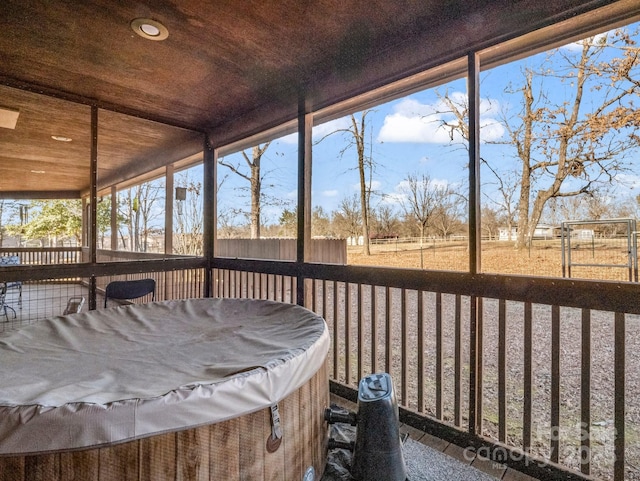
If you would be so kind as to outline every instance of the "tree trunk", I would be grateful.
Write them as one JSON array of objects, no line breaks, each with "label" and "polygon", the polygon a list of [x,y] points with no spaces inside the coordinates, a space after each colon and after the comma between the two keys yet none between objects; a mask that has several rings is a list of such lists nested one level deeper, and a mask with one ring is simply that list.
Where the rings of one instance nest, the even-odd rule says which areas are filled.
[{"label": "tree trunk", "polygon": [[261,158],[263,151],[261,153],[259,146],[254,146],[252,153],[251,174],[250,184],[251,192],[251,210],[250,214],[251,234],[251,239],[259,239],[261,234],[260,231],[260,226],[261,222],[260,215],[261,207],[260,205],[261,191],[260,166]]},{"label": "tree trunk", "polygon": [[360,197],[362,220],[363,254],[369,256],[370,254],[369,229],[369,206],[365,173],[365,118],[366,112],[363,112],[359,129],[355,118],[352,114],[351,118],[353,126],[356,145],[358,158],[358,165],[360,185]]}]

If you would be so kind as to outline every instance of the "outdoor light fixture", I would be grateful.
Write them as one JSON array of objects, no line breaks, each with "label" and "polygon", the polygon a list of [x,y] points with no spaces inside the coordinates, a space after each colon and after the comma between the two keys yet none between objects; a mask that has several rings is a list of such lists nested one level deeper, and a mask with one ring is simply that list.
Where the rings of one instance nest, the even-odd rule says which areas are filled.
[{"label": "outdoor light fixture", "polygon": [[53,135],[50,137],[54,140],[62,142],[71,142],[72,140],[72,138],[63,136]]},{"label": "outdoor light fixture", "polygon": [[175,196],[176,200],[181,201],[187,200],[186,199],[186,192],[188,190],[184,187],[176,187],[175,190]]},{"label": "outdoor light fixture", "polygon": [[169,35],[168,29],[159,22],[151,19],[143,18],[138,18],[131,21],[131,27],[134,32],[142,37],[150,40],[159,41],[166,39]]}]

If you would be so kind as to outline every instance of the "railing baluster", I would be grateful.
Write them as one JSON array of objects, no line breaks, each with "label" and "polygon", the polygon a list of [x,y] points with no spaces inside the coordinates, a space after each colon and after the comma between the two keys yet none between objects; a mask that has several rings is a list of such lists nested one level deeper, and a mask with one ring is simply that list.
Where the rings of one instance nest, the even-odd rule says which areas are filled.
[{"label": "railing baluster", "polygon": [[364,378],[363,373],[364,365],[363,367],[364,345],[364,323],[362,305],[362,289],[363,287],[361,283],[357,283],[357,300],[358,340],[357,366],[358,380]]},{"label": "railing baluster", "polygon": [[423,297],[423,291],[419,290],[417,294],[417,340],[418,344],[417,363],[418,399],[418,412],[423,413],[425,409],[425,364],[424,360],[425,354],[425,329]]},{"label": "railing baluster", "polygon": [[407,313],[406,290],[404,287],[401,291],[401,371],[400,375],[401,381],[401,404],[405,407],[408,403],[408,373],[409,369],[408,352],[408,336]]},{"label": "railing baluster", "polygon": [[477,405],[478,421],[478,433],[481,433],[483,429],[483,405],[484,361],[484,321],[483,323],[484,315],[484,309],[483,311],[484,299],[480,296],[477,300],[477,323],[476,327],[478,335],[478,363],[477,367],[478,395]]},{"label": "railing baluster", "polygon": [[339,340],[340,338],[338,330],[338,283],[334,279],[333,284],[333,318],[334,332],[333,330],[334,337],[333,341],[334,355],[334,360],[333,377],[335,380],[339,380]]},{"label": "railing baluster", "polygon": [[626,440],[625,431],[625,403],[626,345],[626,330],[625,313],[615,313],[614,340],[615,347],[614,360],[615,369],[614,394],[614,426],[615,430],[614,447],[614,481],[623,481],[625,478],[625,444]]},{"label": "railing baluster", "polygon": [[498,439],[502,442],[506,442],[506,352],[506,300],[500,299],[498,305],[498,358]]},{"label": "railing baluster", "polygon": [[524,337],[523,341],[524,345],[524,382],[523,425],[523,450],[528,453],[531,449],[532,427],[532,343],[532,305],[529,301],[524,304]]},{"label": "railing baluster", "polygon": [[385,313],[385,343],[386,341],[385,349],[385,369],[387,373],[391,374],[391,367],[393,348],[392,343],[392,327],[391,304],[392,299],[390,287],[387,286],[385,289],[386,298]]},{"label": "railing baluster", "polygon": [[271,296],[272,284],[272,274],[267,274],[265,275],[266,279],[266,286],[265,299],[270,300],[274,300]]},{"label": "railing baluster", "polygon": [[350,333],[351,329],[350,314],[350,284],[346,281],[344,284],[344,307],[345,329],[344,339],[345,345],[345,384],[349,385],[351,380],[351,338]]},{"label": "railing baluster", "polygon": [[324,278],[322,281],[322,315],[325,319],[326,321],[327,313],[327,282]]},{"label": "railing baluster", "polygon": [[294,304],[297,302],[296,287],[296,279],[294,276],[290,276],[290,303]]},{"label": "railing baluster", "polygon": [[436,294],[436,344],[435,348],[436,350],[435,367],[436,371],[435,375],[436,391],[436,416],[438,419],[442,419],[443,409],[442,388],[443,372],[443,359],[442,338],[443,334],[442,329],[442,294],[438,291]]},{"label": "railing baluster", "polygon": [[378,341],[377,328],[376,289],[374,285],[371,285],[370,288],[371,310],[371,369],[372,373],[377,373],[377,349]]},{"label": "railing baluster", "polygon": [[550,457],[553,462],[558,463],[559,459],[560,423],[560,311],[559,306],[553,304],[552,309],[551,344],[551,439],[550,446],[551,450]]},{"label": "railing baluster", "polygon": [[[317,313],[317,285],[318,281],[314,279],[310,279],[311,285],[311,290],[312,300],[311,305],[312,311]],[[274,300],[275,298],[275,292],[274,294]]]},{"label": "railing baluster", "polygon": [[455,316],[454,349],[454,422],[457,427],[461,426],[462,421],[461,410],[462,388],[462,365],[461,320],[461,295],[457,294],[455,297]]},{"label": "railing baluster", "polygon": [[286,283],[285,281],[286,277],[284,276],[280,276],[281,297],[281,299],[282,302],[287,302],[285,301],[286,297]]},{"label": "railing baluster", "polygon": [[581,444],[581,472],[585,474],[589,475],[591,471],[591,449],[590,445],[591,425],[591,414],[590,410],[591,392],[591,313],[590,309],[582,309],[582,341],[581,386],[581,430],[580,434]]}]

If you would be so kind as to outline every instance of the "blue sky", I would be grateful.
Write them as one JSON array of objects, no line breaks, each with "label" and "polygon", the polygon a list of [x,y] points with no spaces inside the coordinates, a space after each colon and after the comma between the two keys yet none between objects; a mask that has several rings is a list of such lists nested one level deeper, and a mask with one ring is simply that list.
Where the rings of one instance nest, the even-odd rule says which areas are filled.
[{"label": "blue sky", "polygon": [[[367,154],[372,156],[376,165],[372,180],[373,191],[379,194],[372,199],[373,206],[384,203],[401,212],[402,185],[408,174],[427,174],[433,182],[465,188],[467,180],[467,153],[460,136],[443,127],[453,119],[438,96],[446,93],[457,104],[466,104],[466,79],[461,78],[432,89],[425,90],[375,107],[368,115]],[[327,213],[337,210],[342,200],[358,192],[357,158],[355,148],[351,147],[342,152],[351,138],[345,133],[326,134],[349,127],[350,119],[346,117],[313,127],[314,142],[324,139],[313,146],[312,204],[322,206]],[[545,65],[546,52],[486,71],[481,73],[481,156],[490,160],[495,168],[506,169],[514,167],[513,147],[486,144],[492,142],[508,141],[508,135],[499,119],[502,113],[514,114],[521,106],[509,104],[521,98],[503,94],[508,85],[521,85],[524,67]],[[266,175],[265,184],[271,195],[293,208],[297,194],[297,138],[294,134],[272,142],[263,159],[263,171]],[[246,183],[223,167],[218,167],[219,175],[229,174],[222,189],[221,209],[243,205],[248,211],[249,201],[235,188]],[[621,174],[616,190],[617,196],[628,196],[639,193],[636,172]],[[545,94],[558,101],[564,90],[571,91],[571,81],[559,82],[547,81]],[[263,206],[263,222],[268,224],[277,222],[282,207]],[[482,169],[481,179],[484,193],[491,193],[494,178],[487,169]],[[579,54],[580,45],[573,43],[560,48],[559,53],[566,55]],[[239,153],[226,158],[240,162]],[[589,92],[593,99],[597,103],[597,93]],[[549,68],[556,69],[557,65],[549,64]]]}]

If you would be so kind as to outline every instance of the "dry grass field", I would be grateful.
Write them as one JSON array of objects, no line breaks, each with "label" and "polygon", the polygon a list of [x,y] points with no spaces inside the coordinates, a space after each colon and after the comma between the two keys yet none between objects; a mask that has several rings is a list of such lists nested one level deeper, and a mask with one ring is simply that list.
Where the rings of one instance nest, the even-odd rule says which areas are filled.
[{"label": "dry grass field", "polygon": [[[362,246],[347,246],[348,264],[408,268],[420,268],[437,270],[468,271],[469,256],[466,241],[444,242],[436,243],[425,241],[422,247],[417,243],[392,243],[371,245],[371,256],[362,255]],[[563,258],[560,240],[535,240],[531,247],[523,250],[516,250],[512,243],[499,241],[483,242],[481,253],[481,271],[485,273],[525,275],[555,277],[563,277]],[[569,267],[569,259],[572,263],[571,278],[602,279],[621,281],[634,280],[629,278],[629,264],[633,265],[633,260],[630,256],[626,240],[621,239],[592,241],[574,242],[570,253],[565,253],[565,265]]]}]

